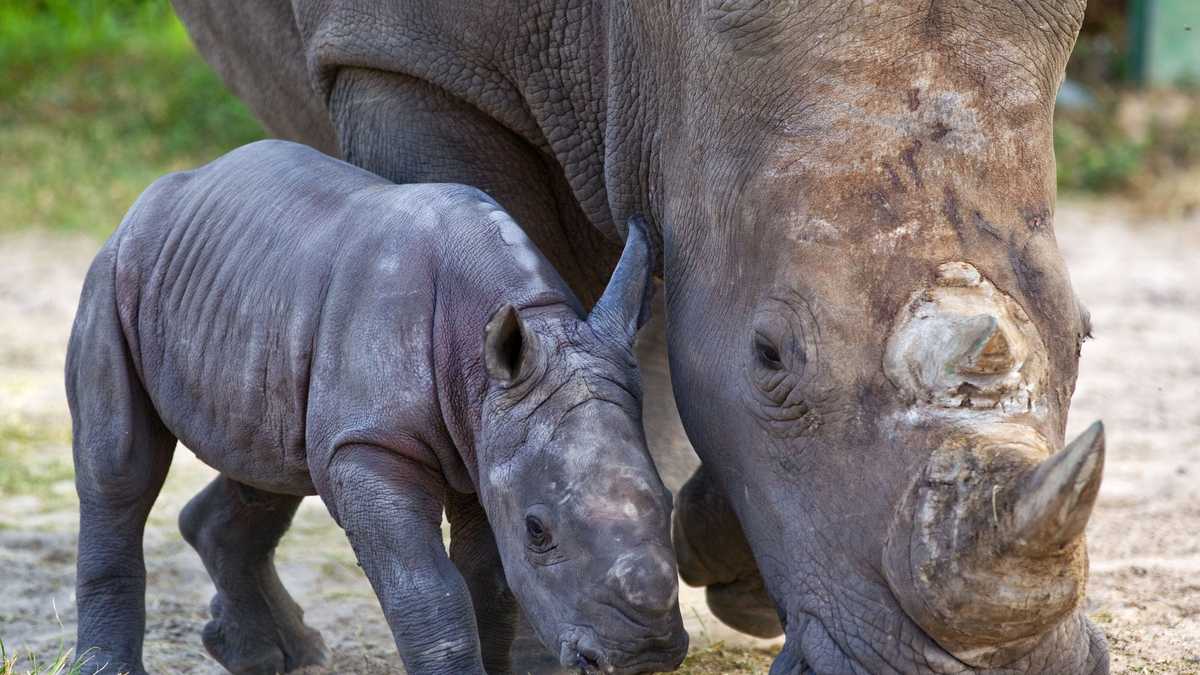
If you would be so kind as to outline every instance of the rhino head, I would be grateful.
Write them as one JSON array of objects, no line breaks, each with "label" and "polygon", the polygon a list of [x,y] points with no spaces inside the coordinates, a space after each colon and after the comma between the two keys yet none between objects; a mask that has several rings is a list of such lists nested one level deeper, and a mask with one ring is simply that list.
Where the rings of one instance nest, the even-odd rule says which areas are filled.
[{"label": "rhino head", "polygon": [[899,0],[891,2],[789,2],[785,0],[709,0],[684,6],[644,3],[613,11],[623,59],[657,65],[653,75],[620,79],[645,134],[609,148],[610,166],[650,162],[643,204],[661,228],[671,368],[677,403],[689,437],[736,514],[788,639],[773,672],[1107,672],[1105,641],[1080,611],[1088,569],[1083,534],[1098,489],[1104,454],[1103,429],[1096,425],[1068,446],[1063,435],[1086,323],[1054,239],[1053,101],[1083,15],[1083,0]]},{"label": "rhino head", "polygon": [[[687,653],[688,638],[680,614],[676,568],[670,546],[671,497],[655,471],[641,426],[641,385],[632,349],[637,330],[645,318],[651,279],[649,245],[641,225],[631,225],[625,251],[603,296],[584,319],[569,305],[542,305],[519,310],[505,304],[490,318],[483,337],[483,362],[489,376],[479,435],[479,496],[495,536],[505,576],[543,645],[566,667],[589,673],[632,674],[676,669]],[[508,236],[523,239],[525,235],[513,230]]]}]

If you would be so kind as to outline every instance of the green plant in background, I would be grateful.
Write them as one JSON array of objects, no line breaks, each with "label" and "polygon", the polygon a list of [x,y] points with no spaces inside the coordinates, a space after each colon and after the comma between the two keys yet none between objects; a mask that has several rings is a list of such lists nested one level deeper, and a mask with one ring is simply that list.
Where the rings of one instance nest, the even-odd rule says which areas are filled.
[{"label": "green plant in background", "polygon": [[[0,0],[0,231],[31,227],[81,231],[103,236],[112,230],[139,193],[153,180],[166,172],[198,166],[237,146],[262,137],[262,130],[243,105],[226,91],[215,74],[198,56],[166,0]],[[1124,4],[1119,0],[1097,0],[1089,5],[1089,15],[1069,71],[1091,90],[1096,100],[1090,108],[1059,112],[1054,135],[1060,188],[1065,192],[1142,194],[1167,171],[1184,174],[1200,167],[1200,94],[1192,91],[1195,111],[1168,124],[1149,119],[1141,134],[1117,123],[1122,102],[1135,94],[1110,85],[1125,69]]]},{"label": "green plant in background", "polygon": [[1116,99],[1110,99],[1094,109],[1070,114],[1059,114],[1055,122],[1054,136],[1059,189],[1068,191],[1106,192],[1127,189],[1135,175],[1142,170],[1146,144],[1130,137],[1118,124],[1115,117]]},{"label": "green plant in background", "polygon": [[1113,89],[1097,86],[1094,91],[1094,101],[1087,107],[1057,111],[1054,130],[1058,186],[1062,193],[1116,194],[1128,199],[1143,216],[1155,218],[1189,218],[1200,211],[1200,92],[1181,88],[1140,90]]},{"label": "green plant in background", "polygon": [[261,128],[196,53],[166,0],[41,0],[28,4],[0,3],[0,157],[0,230],[37,227],[85,231],[106,236],[138,194],[161,174],[202,164],[237,146],[262,137]]}]

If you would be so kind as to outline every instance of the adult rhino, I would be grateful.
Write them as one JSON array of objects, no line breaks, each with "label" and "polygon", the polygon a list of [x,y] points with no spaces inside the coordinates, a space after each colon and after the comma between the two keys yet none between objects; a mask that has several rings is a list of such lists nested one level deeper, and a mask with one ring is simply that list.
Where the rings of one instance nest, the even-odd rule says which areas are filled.
[{"label": "adult rhino", "polygon": [[643,213],[661,250],[668,351],[676,405],[703,466],[682,490],[677,504],[677,547],[684,579],[708,586],[710,605],[730,624],[761,635],[784,631],[788,639],[771,672],[1104,673],[1109,669],[1105,641],[1080,610],[1088,566],[1082,534],[1098,489],[1104,449],[1099,425],[1064,448],[1064,428],[1087,323],[1071,289],[1053,234],[1055,178],[1051,133],[1054,98],[1084,12],[1085,0],[778,0],[447,2],[384,0],[263,0],[245,3],[174,0],[199,49],[272,132],[325,149],[397,182],[444,181],[479,185],[508,208],[586,302],[597,297],[618,253],[622,222]]}]

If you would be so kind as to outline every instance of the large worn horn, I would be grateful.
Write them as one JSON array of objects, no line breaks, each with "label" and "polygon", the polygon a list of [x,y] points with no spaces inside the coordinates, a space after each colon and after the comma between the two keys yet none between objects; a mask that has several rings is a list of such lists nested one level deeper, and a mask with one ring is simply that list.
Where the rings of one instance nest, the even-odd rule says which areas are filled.
[{"label": "large worn horn", "polygon": [[1082,535],[1098,494],[1104,462],[1105,447],[1103,423],[1097,421],[1064,449],[1041,463],[1014,491],[1015,500],[1011,508],[1011,533],[1014,545],[1026,554],[1033,555],[1051,554],[1068,546]]},{"label": "large worn horn", "polygon": [[1051,629],[1075,609],[1082,597],[1087,576],[1087,559],[1082,535],[1098,492],[1104,457],[1104,427],[1097,422],[1059,453],[1050,454],[1046,439],[1023,425],[1001,424],[986,429],[984,434],[959,436],[933,452],[926,468],[899,507],[889,532],[883,564],[890,587],[910,617],[951,654],[972,666],[990,668],[1003,666],[1026,654]]}]

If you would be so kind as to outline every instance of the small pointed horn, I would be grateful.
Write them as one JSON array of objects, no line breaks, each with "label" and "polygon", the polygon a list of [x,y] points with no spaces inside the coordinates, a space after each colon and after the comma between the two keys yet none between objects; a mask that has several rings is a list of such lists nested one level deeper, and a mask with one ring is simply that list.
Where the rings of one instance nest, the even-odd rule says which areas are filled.
[{"label": "small pointed horn", "polygon": [[979,315],[968,320],[966,328],[969,347],[959,363],[958,369],[960,373],[971,375],[991,375],[1003,373],[1012,370],[1016,364],[1007,338],[996,317],[989,315]]},{"label": "small pointed horn", "polygon": [[593,327],[632,344],[638,330],[648,319],[651,305],[650,300],[653,293],[653,256],[645,222],[640,216],[629,219],[625,247],[605,291],[592,309],[588,321]]},{"label": "small pointed horn", "polygon": [[1041,463],[1015,489],[1016,500],[1012,507],[1012,533],[1018,549],[1031,555],[1048,555],[1064,549],[1082,534],[1092,511],[1100,487],[1105,451],[1104,425],[1098,420],[1066,447]]}]

